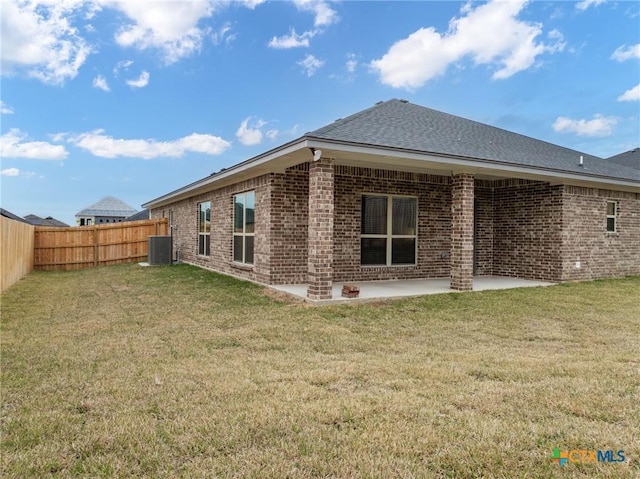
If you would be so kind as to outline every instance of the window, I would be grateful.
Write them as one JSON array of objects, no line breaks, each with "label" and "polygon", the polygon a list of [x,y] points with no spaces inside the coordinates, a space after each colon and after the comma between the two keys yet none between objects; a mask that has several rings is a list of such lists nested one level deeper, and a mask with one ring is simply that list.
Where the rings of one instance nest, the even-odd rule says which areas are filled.
[{"label": "window", "polygon": [[255,192],[247,192],[234,196],[234,221],[233,244],[233,260],[240,263],[249,264],[254,264],[254,243],[255,221]]},{"label": "window", "polygon": [[617,201],[607,201],[607,215],[606,222],[607,232],[613,232],[613,233],[617,232]]},{"label": "window", "polygon": [[210,254],[210,241],[211,219],[211,201],[198,203],[198,255],[209,256]]},{"label": "window", "polygon": [[414,265],[416,261],[417,215],[417,199],[413,197],[407,197],[384,195],[363,195],[362,200],[361,235],[361,264],[390,266],[395,265]]}]

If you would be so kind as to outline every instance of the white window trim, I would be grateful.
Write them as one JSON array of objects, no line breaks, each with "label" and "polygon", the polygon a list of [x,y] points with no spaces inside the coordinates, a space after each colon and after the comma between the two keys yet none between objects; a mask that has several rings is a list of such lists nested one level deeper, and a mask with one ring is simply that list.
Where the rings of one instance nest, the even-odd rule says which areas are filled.
[{"label": "white window trim", "polygon": [[[618,201],[614,200],[607,200],[606,204],[607,206],[606,210],[607,214],[606,217],[607,221],[606,226],[606,232],[609,234],[615,234],[618,232],[617,227],[618,204]],[[612,215],[608,214],[608,205],[613,203],[614,207],[614,214]],[[609,230],[608,227],[608,221],[609,219],[613,219],[614,226],[614,230]]]},{"label": "white window trim", "polygon": [[[211,200],[207,201],[202,201],[197,204],[198,210],[197,215],[198,213],[198,229],[197,256],[210,257],[210,241],[211,223],[211,219],[209,219],[209,232],[200,232],[201,205],[208,203],[209,205],[210,215],[211,213]],[[204,243],[206,252],[202,253],[200,251],[200,236],[209,236],[209,242],[205,241]],[[208,249],[206,248],[208,243]],[[172,213],[172,210],[169,211]],[[206,222],[206,215],[205,220]]]},{"label": "white window trim", "polygon": [[[418,248],[418,236],[419,200],[417,196],[410,195],[371,193],[365,192],[361,194],[361,200],[360,204],[362,205],[362,197],[367,196],[387,197],[387,234],[382,235],[378,234],[364,234],[360,233],[360,238],[378,238],[387,239],[386,244],[386,264],[370,265],[359,264],[363,268],[370,268],[391,267],[395,268],[414,267],[417,265]],[[415,235],[393,235],[393,209],[392,204],[393,198],[411,198],[416,200],[416,219],[415,217],[416,230]],[[392,264],[392,239],[415,239],[414,262],[412,263]],[[360,225],[362,225],[362,208],[360,213],[361,217]],[[360,255],[363,253],[360,250]]]},{"label": "white window trim", "polygon": [[[232,223],[233,239],[237,236],[242,237],[242,261],[235,260],[235,241],[233,242],[232,249],[232,261],[237,265],[252,267],[255,263],[255,198],[256,200],[255,190],[250,190],[244,192],[233,194],[233,205],[234,217]],[[246,195],[253,192],[254,198],[254,233],[246,233]],[[235,232],[235,207],[236,197],[241,195],[245,197],[243,204],[243,232],[239,233]],[[250,263],[246,262],[246,237],[254,237],[254,261]]]}]

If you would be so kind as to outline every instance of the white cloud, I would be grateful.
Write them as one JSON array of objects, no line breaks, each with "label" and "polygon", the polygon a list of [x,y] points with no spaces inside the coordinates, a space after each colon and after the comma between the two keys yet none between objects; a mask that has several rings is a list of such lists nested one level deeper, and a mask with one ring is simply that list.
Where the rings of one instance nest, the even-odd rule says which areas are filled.
[{"label": "white cloud", "polygon": [[618,121],[616,117],[607,117],[596,114],[592,120],[583,120],[585,119],[576,120],[565,117],[558,117],[552,126],[555,132],[563,132],[574,133],[580,136],[599,137],[603,137],[611,135]]},{"label": "white cloud", "polygon": [[270,129],[264,134],[272,141],[278,140],[277,139],[279,135],[279,131],[276,129]]},{"label": "white cloud", "polygon": [[537,57],[544,52],[554,52],[562,50],[565,46],[560,32],[556,30],[549,33],[550,45],[535,41],[542,32],[542,25],[518,20],[517,17],[526,5],[526,0],[510,1],[494,1],[473,8],[469,2],[461,9],[462,17],[451,19],[448,31],[442,35],[432,27],[421,28],[405,38],[396,42],[382,58],[371,62],[371,66],[379,75],[382,83],[398,88],[414,89],[423,85],[428,81],[445,73],[449,66],[469,56],[476,65],[490,65],[496,68],[492,76],[495,80],[507,78],[534,65]]},{"label": "white cloud", "polygon": [[19,176],[20,172],[20,170],[16,168],[8,168],[1,170],[0,174],[3,176],[11,176],[9,177]]},{"label": "white cloud", "polygon": [[12,128],[6,133],[0,137],[0,156],[6,158],[23,158],[47,160],[59,160],[66,159],[68,154],[65,148],[60,145],[55,145],[47,142],[37,141],[24,142],[22,141],[28,136],[16,128]]},{"label": "white cloud", "polygon": [[149,82],[150,74],[146,71],[142,71],[142,72],[138,78],[134,80],[128,80],[126,81],[127,85],[128,85],[133,88],[143,88],[147,86]]},{"label": "white cloud", "polygon": [[310,41],[316,35],[322,33],[324,28],[337,22],[339,18],[336,11],[332,9],[326,1],[320,0],[294,0],[294,3],[298,10],[305,12],[309,12],[314,14],[314,29],[306,31],[301,34],[297,34],[294,28],[290,28],[289,34],[278,37],[274,36],[267,45],[272,48],[283,49],[302,47],[309,47]]},{"label": "white cloud", "polygon": [[173,141],[159,141],[152,139],[118,139],[105,135],[103,130],[97,130],[70,137],[69,140],[73,145],[86,150],[96,156],[107,158],[126,157],[146,159],[151,159],[161,157],[180,157],[189,152],[202,153],[212,155],[219,155],[231,146],[229,142],[217,136],[195,133]]},{"label": "white cloud", "polygon": [[60,142],[65,141],[67,137],[67,133],[65,133],[61,132],[61,133],[50,134],[49,136],[53,142]]},{"label": "white cloud", "polygon": [[251,117],[248,117],[242,121],[241,124],[236,133],[236,135],[239,140],[241,144],[248,146],[257,145],[262,142],[263,134],[261,129],[266,123],[259,119],[254,126],[250,127],[249,124]]},{"label": "white cloud", "polygon": [[116,63],[113,70],[113,74],[117,77],[121,69],[122,70],[128,70],[128,69],[134,62],[131,60],[123,60],[125,61],[120,61]]},{"label": "white cloud", "polygon": [[631,59],[640,59],[640,43],[632,46],[623,45],[617,48],[611,56],[612,59],[622,62]]},{"label": "white cloud", "polygon": [[316,31],[306,31],[301,34],[297,34],[295,29],[291,28],[288,35],[284,35],[280,37],[274,37],[269,41],[268,45],[270,48],[283,49],[302,47],[309,47],[309,40],[314,37],[317,33]]},{"label": "white cloud", "polygon": [[131,23],[121,27],[115,36],[115,40],[120,46],[136,48],[140,50],[157,49],[162,52],[166,63],[173,63],[200,50],[203,40],[209,29],[197,27],[201,20],[211,16],[213,12],[213,2],[200,0],[188,0],[160,2],[103,0],[103,3],[120,11],[128,17]]},{"label": "white cloud", "polygon": [[352,53],[351,53],[347,55],[346,68],[349,73],[354,73],[358,65],[358,63],[356,55]]},{"label": "white cloud", "polygon": [[2,101],[0,99],[0,113],[3,114],[13,114],[14,112],[13,108],[11,107],[10,107]]},{"label": "white cloud", "polygon": [[252,10],[257,6],[263,3],[266,0],[240,0],[244,5],[246,7]]},{"label": "white cloud", "polygon": [[228,44],[235,40],[237,35],[234,33],[230,33],[232,29],[231,24],[228,22],[221,27],[217,30],[211,33],[211,40],[214,45],[218,45],[222,43]]},{"label": "white cloud", "polygon": [[85,2],[86,4],[86,9],[84,19],[87,20],[92,20],[96,15],[98,13],[102,10],[102,6],[96,1],[97,2]]},{"label": "white cloud", "polygon": [[576,4],[576,9],[583,11],[587,10],[589,7],[593,6],[597,6],[603,3],[607,0],[582,0]]},{"label": "white cloud", "polygon": [[332,9],[326,1],[310,0],[294,0],[296,7],[301,11],[310,12],[315,15],[314,24],[317,27],[321,27],[328,26],[337,22],[339,18],[336,11]]},{"label": "white cloud", "polygon": [[98,88],[106,92],[110,92],[110,89],[106,80],[102,75],[97,75],[93,80],[93,87]]},{"label": "white cloud", "polygon": [[307,54],[304,59],[296,63],[303,68],[303,70],[307,75],[309,77],[313,76],[319,68],[323,66],[325,62],[317,58],[313,55]]},{"label": "white cloud", "polygon": [[618,101],[640,101],[640,84],[639,84],[634,87],[626,91],[622,95],[617,98]]},{"label": "white cloud", "polygon": [[70,20],[76,12],[84,7],[82,0],[69,0],[64,2],[46,1],[31,1],[3,0],[0,18],[1,44],[1,66],[3,75],[24,71],[29,76],[49,84],[62,84],[68,79],[74,78],[92,50],[72,25]]}]

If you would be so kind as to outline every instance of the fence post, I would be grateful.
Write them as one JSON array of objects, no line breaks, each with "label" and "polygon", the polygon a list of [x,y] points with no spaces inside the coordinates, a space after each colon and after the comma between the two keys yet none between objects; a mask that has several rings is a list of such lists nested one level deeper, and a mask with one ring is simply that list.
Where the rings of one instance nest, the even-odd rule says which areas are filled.
[{"label": "fence post", "polygon": [[98,232],[97,227],[95,224],[93,227],[93,232],[94,252],[94,266],[98,266]]}]

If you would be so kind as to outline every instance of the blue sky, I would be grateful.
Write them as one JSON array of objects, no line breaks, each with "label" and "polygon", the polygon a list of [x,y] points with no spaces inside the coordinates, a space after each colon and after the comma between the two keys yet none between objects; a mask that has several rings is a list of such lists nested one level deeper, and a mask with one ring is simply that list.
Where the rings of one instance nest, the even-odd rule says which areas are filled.
[{"label": "blue sky", "polygon": [[640,4],[636,1],[601,0],[540,2],[511,1],[485,2],[234,1],[32,1],[0,0],[1,23],[1,206],[21,216],[33,213],[75,224],[75,213],[106,196],[115,196],[138,209],[145,202],[383,100],[398,98],[606,158],[640,146]]}]

